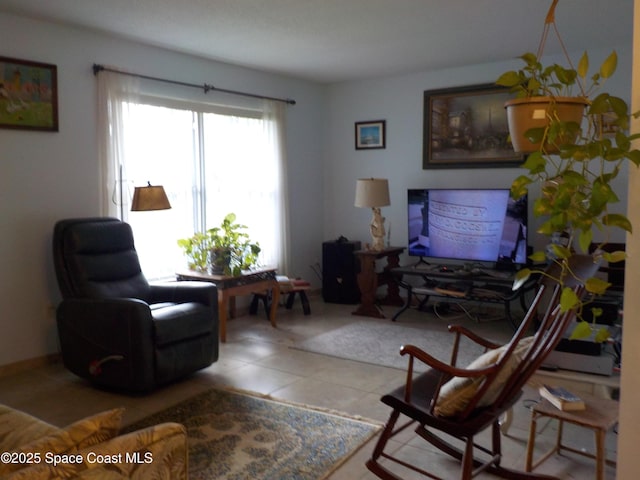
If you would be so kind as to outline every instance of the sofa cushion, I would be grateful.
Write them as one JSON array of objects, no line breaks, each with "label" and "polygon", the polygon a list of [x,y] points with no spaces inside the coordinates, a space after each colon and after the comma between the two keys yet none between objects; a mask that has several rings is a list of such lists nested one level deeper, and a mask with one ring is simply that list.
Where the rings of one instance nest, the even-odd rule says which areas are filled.
[{"label": "sofa cushion", "polygon": [[45,422],[25,413],[16,410],[5,405],[0,405],[0,450],[5,451],[11,451],[34,440],[58,431],[59,428]]},{"label": "sofa cushion", "polygon": [[[43,463],[45,453],[58,454],[74,453],[82,449],[93,446],[116,436],[120,429],[124,408],[118,408],[96,414],[73,423],[66,427],[31,441],[12,449],[11,453],[40,453]],[[0,474],[5,474],[29,466],[29,464],[11,463],[0,463]]]},{"label": "sofa cushion", "polygon": [[[2,480],[20,480],[85,479],[89,480],[104,479],[117,480],[140,479],[166,479],[187,480],[187,438],[185,426],[175,423],[164,423],[120,436],[77,452],[76,458],[80,460],[74,463],[63,462],[55,467],[45,464],[34,465],[17,471],[2,477]],[[90,460],[98,456],[112,460],[109,464]]]}]

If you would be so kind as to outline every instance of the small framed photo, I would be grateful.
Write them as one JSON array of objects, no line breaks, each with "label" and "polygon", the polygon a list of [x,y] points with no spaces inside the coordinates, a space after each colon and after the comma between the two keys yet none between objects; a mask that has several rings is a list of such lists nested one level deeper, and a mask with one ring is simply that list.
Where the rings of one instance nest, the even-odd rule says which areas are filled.
[{"label": "small framed photo", "polygon": [[57,67],[54,65],[5,57],[0,57],[0,128],[48,131],[58,131]]},{"label": "small framed photo", "polygon": [[377,120],[373,121],[355,122],[355,147],[357,150],[364,149],[381,149],[386,148],[386,120]]}]

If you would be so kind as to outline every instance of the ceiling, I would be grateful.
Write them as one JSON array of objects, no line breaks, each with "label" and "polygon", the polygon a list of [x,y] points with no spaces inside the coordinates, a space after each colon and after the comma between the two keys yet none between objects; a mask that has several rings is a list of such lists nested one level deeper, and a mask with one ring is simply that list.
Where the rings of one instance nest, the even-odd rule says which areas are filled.
[{"label": "ceiling", "polygon": [[[0,11],[89,28],[145,43],[211,59],[326,83],[430,70],[509,59],[537,48],[550,0],[46,0],[0,0]],[[580,51],[603,46],[630,45],[632,41],[633,0],[561,0],[556,9],[556,24],[569,51]],[[551,36],[544,53],[552,53],[560,48],[555,38]]]}]

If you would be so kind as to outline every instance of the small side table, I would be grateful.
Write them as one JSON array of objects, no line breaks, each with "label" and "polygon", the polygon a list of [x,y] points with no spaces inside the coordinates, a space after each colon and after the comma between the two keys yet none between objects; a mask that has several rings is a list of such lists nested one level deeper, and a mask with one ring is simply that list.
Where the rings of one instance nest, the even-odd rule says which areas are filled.
[{"label": "small side table", "polygon": [[[404,301],[399,294],[399,287],[391,272],[391,269],[399,267],[399,255],[404,251],[405,247],[389,247],[380,251],[368,250],[360,250],[353,253],[358,257],[360,264],[360,270],[357,279],[361,295],[361,303],[358,307],[352,314],[380,318],[385,318],[376,304],[376,293],[379,286],[383,285],[387,285],[387,295],[379,302],[384,305],[392,305],[399,306],[404,305]],[[386,258],[386,264],[381,272],[376,273],[376,260]]]},{"label": "small side table", "polygon": [[248,295],[258,291],[270,290],[272,295],[272,303],[269,316],[272,327],[276,328],[276,315],[280,292],[279,284],[276,279],[276,268],[263,268],[243,272],[237,276],[219,275],[193,271],[177,272],[176,276],[178,280],[191,280],[212,282],[216,285],[218,294],[219,337],[221,342],[226,342],[227,317],[235,318],[235,297],[241,295]]},{"label": "small side table", "polygon": [[[619,409],[618,402],[613,400],[595,397],[580,393],[580,397],[585,401],[586,409],[581,411],[562,411],[544,399],[532,408],[528,442],[525,461],[525,471],[530,472],[556,452],[564,450],[585,456],[596,460],[596,480],[604,480],[604,472],[605,464],[616,466],[616,461],[606,459],[605,444],[606,433],[618,422],[618,413]],[[537,420],[544,417],[558,419],[558,430],[556,443],[554,447],[542,456],[535,462],[533,462],[533,452],[535,443]],[[570,423],[593,430],[595,435],[595,445],[596,451],[595,455],[573,448],[562,443],[563,427],[565,421]]]}]

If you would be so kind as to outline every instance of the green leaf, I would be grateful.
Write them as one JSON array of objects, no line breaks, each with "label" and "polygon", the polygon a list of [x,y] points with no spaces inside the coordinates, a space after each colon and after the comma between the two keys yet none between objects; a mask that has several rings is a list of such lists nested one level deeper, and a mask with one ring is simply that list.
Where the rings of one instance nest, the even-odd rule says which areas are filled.
[{"label": "green leaf", "polygon": [[627,153],[625,156],[637,166],[640,166],[640,150],[634,150],[632,151]]},{"label": "green leaf", "polygon": [[578,241],[580,248],[582,252],[587,252],[590,245],[593,237],[593,233],[591,229],[587,229],[581,231],[578,237]]},{"label": "green leaf", "polygon": [[574,186],[581,185],[585,185],[589,183],[588,179],[586,179],[584,175],[572,170],[565,170],[561,176],[563,183],[559,188],[566,188],[567,185]]},{"label": "green leaf", "polygon": [[521,79],[516,71],[510,71],[504,73],[497,79],[495,83],[502,86],[508,87],[512,87],[521,84]]},{"label": "green leaf", "polygon": [[565,312],[570,310],[574,308],[575,306],[580,304],[580,300],[574,291],[569,287],[565,287],[562,291],[560,299],[560,304],[561,312]]},{"label": "green leaf", "polygon": [[591,100],[591,103],[588,110],[588,114],[592,115],[597,114],[603,114],[609,111],[610,107],[609,100],[609,94],[601,93]]},{"label": "green leaf", "polygon": [[632,224],[626,216],[622,214],[607,214],[602,217],[602,223],[607,226],[614,226],[622,229],[632,234]]},{"label": "green leaf", "polygon": [[627,256],[625,251],[615,251],[613,252],[603,252],[603,256],[608,263],[615,263],[620,262],[626,260]]},{"label": "green leaf", "polygon": [[532,262],[537,263],[542,263],[546,261],[546,253],[543,251],[537,251],[532,254],[528,257]]},{"label": "green leaf", "polygon": [[589,67],[589,60],[587,52],[585,51],[579,61],[578,65],[577,72],[580,77],[584,79],[587,76]]},{"label": "green leaf", "polygon": [[528,189],[528,185],[534,181],[527,176],[521,175],[514,180],[510,188],[511,192],[511,197],[514,199],[518,199],[527,193]]},{"label": "green leaf", "polygon": [[527,52],[518,58],[521,58],[524,62],[530,66],[534,66],[538,63],[537,56],[531,52]]},{"label": "green leaf", "polygon": [[595,336],[595,342],[598,343],[602,343],[608,340],[610,334],[607,328],[603,327],[601,327],[597,332]]},{"label": "green leaf", "polygon": [[553,254],[556,258],[565,259],[571,257],[573,253],[570,248],[567,247],[559,244],[554,243],[549,246]]},{"label": "green leaf", "polygon": [[591,327],[589,323],[585,321],[580,321],[574,328],[569,338],[571,340],[588,338],[591,334]]},{"label": "green leaf", "polygon": [[595,277],[590,277],[592,278],[587,279],[585,283],[585,288],[588,292],[593,293],[599,295],[604,294],[611,285],[611,283],[605,281],[599,278]]},{"label": "green leaf", "polygon": [[543,127],[536,127],[528,129],[524,133],[524,135],[531,143],[536,144],[541,142],[544,138],[547,133],[547,128]]},{"label": "green leaf", "polygon": [[601,316],[603,313],[603,309],[599,307],[592,307],[591,310],[592,316],[592,320],[595,324],[597,318]]},{"label": "green leaf", "polygon": [[601,66],[599,71],[600,75],[604,78],[609,78],[616,71],[617,65],[617,54],[615,49],[605,60]]},{"label": "green leaf", "polygon": [[532,271],[528,268],[522,268],[517,272],[512,286],[512,291],[516,291],[523,286],[524,283],[528,280],[531,275]]},{"label": "green leaf", "polygon": [[618,97],[613,96],[609,96],[609,103],[614,113],[619,117],[628,115],[628,106],[626,102],[622,99]]},{"label": "green leaf", "polygon": [[531,174],[543,172],[546,166],[547,161],[544,157],[541,152],[537,151],[529,155],[524,163],[522,167],[529,170]]}]

